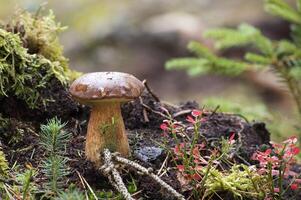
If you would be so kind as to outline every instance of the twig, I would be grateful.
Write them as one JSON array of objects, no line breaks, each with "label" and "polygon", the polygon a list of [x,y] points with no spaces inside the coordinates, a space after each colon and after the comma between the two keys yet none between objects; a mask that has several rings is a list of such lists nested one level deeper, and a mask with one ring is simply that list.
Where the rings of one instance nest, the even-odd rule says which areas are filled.
[{"label": "twig", "polygon": [[233,114],[233,115],[243,119],[247,122],[245,123],[249,123],[249,121],[244,115],[236,113]]},{"label": "twig", "polygon": [[216,115],[216,113],[220,107],[220,105],[216,106],[216,107],[212,112],[209,117],[210,119],[215,113]]},{"label": "twig", "polygon": [[180,117],[178,116],[185,115],[191,113],[192,110],[190,109],[185,109],[187,110],[182,110],[173,114],[173,118]]},{"label": "twig", "polygon": [[[143,112],[144,120],[145,122],[149,122],[150,121],[148,117],[147,112],[145,108],[143,108]],[[140,103],[143,104],[143,100],[142,97],[139,97]]]},{"label": "twig", "polygon": [[167,119],[170,119],[170,117],[166,115],[161,112],[154,110],[150,107],[142,102],[141,105],[148,110],[163,117]]},{"label": "twig", "polygon": [[182,195],[175,190],[169,185],[165,182],[159,177],[152,172],[153,170],[150,168],[148,169],[142,166],[137,163],[122,157],[118,156],[114,154],[113,157],[115,160],[119,162],[127,165],[132,167],[136,169],[144,174],[148,175],[149,176],[164,188],[172,194],[178,199],[181,200],[185,200],[183,195]]},{"label": "twig", "polygon": [[[88,183],[82,175],[81,177],[81,175],[76,169],[76,172],[80,179],[83,186],[84,186],[85,190],[86,191],[86,185],[87,186],[89,190],[95,199],[96,200],[98,199],[96,195]],[[88,199],[87,194],[88,193],[85,192],[86,194],[86,196]]]},{"label": "twig", "polygon": [[132,194],[132,196],[135,196],[141,193],[143,190],[140,190]]},{"label": "twig", "polygon": [[149,87],[146,79],[144,80],[142,81],[144,82],[142,82],[147,90],[155,100],[156,102],[160,102],[160,100],[158,96],[154,94],[154,93],[150,87]]},{"label": "twig", "polygon": [[112,161],[112,156],[111,152],[107,149],[104,149],[103,157],[104,163],[105,164],[101,166],[100,169],[103,173],[103,174],[109,178],[109,180],[114,187],[121,193],[126,200],[134,200],[131,196],[123,182],[123,181],[119,173],[116,169]]},{"label": "twig", "polygon": [[161,175],[160,174],[164,167],[168,159],[169,155],[168,153],[160,168],[158,172],[157,171],[157,175]]},{"label": "twig", "polygon": [[[6,184],[4,184],[3,187],[6,192],[6,193],[9,197],[10,199],[14,199],[7,187],[9,186]],[[15,197],[15,194],[14,195]]]}]

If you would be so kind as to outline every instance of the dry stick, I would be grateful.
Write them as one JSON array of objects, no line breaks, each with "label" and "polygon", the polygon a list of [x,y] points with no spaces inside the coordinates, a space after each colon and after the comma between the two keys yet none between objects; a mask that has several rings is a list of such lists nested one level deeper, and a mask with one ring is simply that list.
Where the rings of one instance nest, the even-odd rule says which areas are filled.
[{"label": "dry stick", "polygon": [[141,193],[143,190],[140,190],[132,194],[132,196],[135,196]]},{"label": "dry stick", "polygon": [[[148,117],[147,112],[145,108],[143,108],[143,112],[144,120],[145,122],[149,122],[150,121]],[[143,104],[143,100],[141,96],[140,98],[139,96],[140,104]]]},{"label": "dry stick", "polygon": [[147,105],[143,103],[141,103],[142,106],[148,110],[163,117],[167,119],[172,119],[170,117],[166,115],[161,112],[154,110],[150,107]]},{"label": "dry stick", "polygon": [[79,177],[82,184],[85,190],[86,199],[89,199],[87,192],[87,188],[85,187],[88,187],[88,191],[89,189],[91,193],[95,199],[96,200],[98,199],[94,192],[88,183],[80,173],[76,170],[76,172],[78,176]]},{"label": "dry stick", "polygon": [[209,117],[209,119],[214,115],[215,115],[218,110],[220,107],[220,105],[216,106],[216,107],[212,112]]},{"label": "dry stick", "polygon": [[158,172],[157,171],[157,175],[160,175],[162,170],[163,170],[164,167],[168,159],[169,155],[168,153],[160,168]]},{"label": "dry stick", "polygon": [[144,174],[148,175],[149,176],[153,179],[160,185],[172,194],[178,199],[181,200],[185,200],[184,196],[179,193],[175,190],[169,185],[165,182],[159,177],[152,172],[154,170],[150,169],[152,168],[148,169],[142,166],[137,163],[122,157],[118,156],[114,154],[113,157],[115,160],[119,162],[127,165],[132,167],[136,169]]},{"label": "dry stick", "polygon": [[178,116],[190,114],[192,110],[190,109],[185,109],[187,110],[182,110],[173,114],[173,118],[180,117]]},{"label": "dry stick", "polygon": [[126,200],[134,200],[131,196],[123,182],[123,181],[119,173],[116,169],[112,161],[112,157],[111,153],[108,149],[104,149],[104,154],[103,152],[104,158],[104,164],[100,169],[103,173],[103,174],[109,178],[109,180],[114,187],[121,193]]},{"label": "dry stick", "polygon": [[160,100],[158,96],[154,94],[154,93],[150,87],[149,87],[146,79],[142,81],[142,82],[147,90],[156,101],[156,102],[160,102]]}]

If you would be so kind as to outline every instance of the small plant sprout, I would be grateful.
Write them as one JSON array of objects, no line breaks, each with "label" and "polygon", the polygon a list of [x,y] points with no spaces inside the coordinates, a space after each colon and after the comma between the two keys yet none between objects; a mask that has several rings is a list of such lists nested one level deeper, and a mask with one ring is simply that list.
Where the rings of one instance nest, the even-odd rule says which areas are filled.
[{"label": "small plant sprout", "polygon": [[100,164],[100,155],[106,147],[113,152],[119,152],[123,156],[129,156],[130,152],[129,146],[121,113],[120,104],[126,102],[130,101],[140,96],[144,89],[143,83],[133,76],[129,74],[118,72],[96,72],[83,75],[73,82],[70,87],[70,92],[74,99],[81,103],[92,107],[88,127],[85,151],[87,159],[93,162],[97,165]]}]

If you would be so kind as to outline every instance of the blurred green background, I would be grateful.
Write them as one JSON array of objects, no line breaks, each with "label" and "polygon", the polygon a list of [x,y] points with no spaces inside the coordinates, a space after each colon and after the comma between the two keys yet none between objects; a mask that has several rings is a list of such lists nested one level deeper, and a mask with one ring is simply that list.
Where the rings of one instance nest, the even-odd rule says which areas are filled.
[{"label": "blurred green background", "polygon": [[[47,2],[40,0],[0,0],[0,19],[5,22],[12,19],[17,10],[25,9],[34,12],[43,4],[46,10],[52,9],[60,22],[69,27],[61,36],[61,41],[65,49],[65,54],[70,60],[70,67],[83,72],[102,71],[121,71],[131,73],[142,79],[147,79],[151,87],[162,99],[174,103],[190,100],[201,102],[212,108],[216,105],[221,105],[221,110],[240,113],[247,116],[251,120],[262,120],[267,121],[275,136],[280,135],[293,135],[296,130],[294,126],[296,116],[293,111],[294,104],[284,86],[280,84],[275,76],[270,71],[260,72],[251,72],[238,77],[226,77],[209,75],[191,78],[181,71],[166,71],[163,64],[171,58],[189,55],[185,45],[192,39],[202,41],[210,47],[212,43],[201,37],[203,31],[211,27],[224,26],[234,27],[243,22],[251,23],[261,28],[265,34],[275,39],[288,37],[288,24],[265,13],[262,0],[229,0],[225,1],[217,0],[117,0],[54,0]],[[241,57],[241,50],[234,50],[222,53],[230,57]]]}]

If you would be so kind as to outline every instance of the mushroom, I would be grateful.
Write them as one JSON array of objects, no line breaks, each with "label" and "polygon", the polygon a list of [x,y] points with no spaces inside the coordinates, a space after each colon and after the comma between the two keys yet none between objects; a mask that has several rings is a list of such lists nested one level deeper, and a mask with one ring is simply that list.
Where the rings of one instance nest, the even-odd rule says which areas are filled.
[{"label": "mushroom", "polygon": [[132,75],[126,73],[116,72],[95,72],[93,73],[89,73],[82,76],[75,80],[71,85],[69,90],[73,98],[82,104],[91,106],[92,108],[88,125],[85,149],[85,152],[87,159],[93,162],[97,165],[101,165],[100,155],[106,147],[113,152],[119,152],[121,155],[126,157],[130,155],[130,150],[120,107],[121,103],[130,101],[140,96],[144,89],[144,84]]}]

